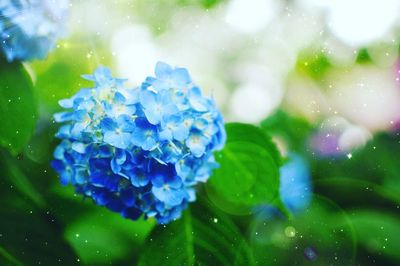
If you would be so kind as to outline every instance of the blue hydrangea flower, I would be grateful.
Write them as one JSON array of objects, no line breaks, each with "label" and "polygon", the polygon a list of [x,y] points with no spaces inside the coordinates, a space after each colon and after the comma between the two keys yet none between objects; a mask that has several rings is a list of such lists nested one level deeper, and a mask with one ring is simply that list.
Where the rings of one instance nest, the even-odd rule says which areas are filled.
[{"label": "blue hydrangea flower", "polygon": [[167,223],[180,217],[182,211],[191,202],[195,200],[195,186],[200,182],[206,182],[212,170],[218,166],[212,152],[223,147],[226,139],[222,115],[217,109],[213,99],[203,97],[200,90],[192,81],[186,68],[174,68],[160,61],[155,68],[156,77],[148,77],[140,87],[131,89],[124,86],[124,80],[113,78],[107,68],[99,67],[93,75],[84,75],[85,78],[94,82],[95,87],[87,89],[82,89],[70,99],[61,100],[60,105],[68,110],[54,115],[56,122],[63,123],[56,135],[62,140],[53,153],[55,158],[51,165],[58,172],[62,184],[73,184],[76,188],[77,192],[93,199],[95,203],[117,212],[130,219],[136,219],[142,215],[146,218],[155,217],[159,223]]},{"label": "blue hydrangea flower", "polygon": [[[300,213],[306,209],[311,203],[313,193],[311,175],[307,161],[299,155],[295,153],[288,153],[287,161],[280,169],[280,182],[279,193],[284,205],[291,213],[295,214]],[[276,216],[282,216],[283,214],[276,207],[269,205],[263,205],[256,208],[257,216],[260,219],[270,218]]]},{"label": "blue hydrangea flower", "polygon": [[288,162],[280,168],[280,194],[283,202],[288,209],[294,213],[301,211],[307,208],[311,201],[312,197],[312,187],[310,170],[307,162],[299,155],[294,153],[290,153],[288,157]]},{"label": "blue hydrangea flower", "polygon": [[56,40],[65,34],[65,23],[70,0],[2,0],[0,4],[0,48],[4,54],[8,61],[19,60],[43,59],[55,45]]}]

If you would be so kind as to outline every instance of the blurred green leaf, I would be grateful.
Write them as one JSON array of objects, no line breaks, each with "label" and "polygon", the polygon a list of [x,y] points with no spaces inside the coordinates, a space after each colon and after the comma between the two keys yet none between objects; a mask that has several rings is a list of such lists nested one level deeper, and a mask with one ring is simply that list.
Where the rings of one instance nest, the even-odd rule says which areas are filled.
[{"label": "blurred green leaf", "polygon": [[53,151],[55,147],[59,143],[59,139],[55,138],[56,133],[59,125],[54,123],[48,123],[53,119],[41,117],[37,122],[36,129],[30,140],[26,146],[24,150],[24,155],[30,160],[36,163],[41,164],[47,164],[52,160],[53,156]]},{"label": "blurred green leaf", "polygon": [[0,265],[18,265],[18,261],[23,265],[74,265],[78,263],[78,258],[73,250],[63,238],[62,229],[57,221],[50,211],[38,209],[29,198],[25,198],[16,190],[15,186],[9,183],[5,173],[1,171],[0,176],[0,239]]},{"label": "blurred green leaf", "polygon": [[[314,190],[328,197],[349,210],[349,218],[357,234],[357,240],[360,247],[357,252],[357,264],[362,265],[376,264],[381,265],[395,265],[399,258],[397,254],[393,254],[395,246],[398,250],[399,245],[395,240],[388,237],[399,233],[399,218],[394,215],[399,213],[400,197],[399,167],[400,159],[398,155],[400,144],[398,134],[385,134],[376,135],[365,147],[353,152],[351,159],[334,159],[312,160],[314,177]],[[332,217],[333,221],[339,225],[348,222]]]},{"label": "blurred green leaf", "polygon": [[[400,260],[400,252],[399,254],[400,240],[399,236],[400,234],[400,217],[390,214],[391,213],[380,212],[376,210],[364,209],[366,210],[353,210],[349,216],[349,218],[355,230],[357,237],[356,237],[358,244],[364,247],[370,254],[374,254],[378,257],[384,255],[396,260]],[[343,222],[339,220],[338,223]]]},{"label": "blurred green leaf", "polygon": [[14,185],[17,190],[25,196],[26,196],[29,201],[33,202],[37,206],[41,208],[45,206],[45,202],[42,196],[36,189],[29,179],[19,168],[16,164],[14,159],[10,158],[7,154],[3,153],[1,157],[3,161],[2,164],[6,177],[10,183]]},{"label": "blurred green leaf", "polygon": [[20,63],[8,63],[0,61],[0,123],[2,127],[0,131],[0,145],[5,147],[11,151],[14,154],[18,153],[28,142],[35,128],[36,116],[36,100],[34,96],[33,87],[31,80],[24,68]]},{"label": "blurred green leaf", "polygon": [[9,265],[16,265],[18,266],[23,265],[22,263],[15,258],[9,253],[4,249],[1,246],[0,249],[0,262],[4,265],[8,266]]},{"label": "blurred green leaf", "polygon": [[[394,191],[382,186],[366,180],[340,177],[331,177],[329,178],[321,179],[314,181],[314,187],[315,191],[329,197],[339,204],[348,207],[358,207],[362,206],[369,207],[384,207],[387,209],[397,210],[397,206],[400,205],[400,195]],[[370,200],[365,201],[366,197]],[[342,193],[337,193],[338,190]]]},{"label": "blurred green leaf", "polygon": [[210,9],[208,8],[212,8],[218,4],[225,1],[226,0],[177,0],[177,2],[181,5],[200,5],[205,8]]},{"label": "blurred green leaf", "polygon": [[374,136],[374,139],[368,142],[366,146],[351,153],[353,158],[349,159],[343,155],[344,158],[332,158],[315,160],[314,156],[311,157],[312,166],[315,179],[327,179],[341,177],[351,178],[374,183],[384,187],[389,191],[393,191],[400,195],[400,179],[398,178],[400,175],[400,156],[398,156],[398,152],[400,149],[400,134],[395,134],[382,133]]},{"label": "blurred green leaf", "polygon": [[307,50],[302,52],[298,55],[298,59],[296,65],[296,70],[301,73],[303,73],[308,76],[312,78],[316,81],[321,81],[328,70],[332,65],[329,60],[325,53],[310,51]]},{"label": "blurred green leaf", "polygon": [[144,249],[138,265],[144,266],[149,265],[156,266],[169,265],[173,266],[178,265],[186,265],[190,266],[195,265],[252,265],[254,264],[246,243],[235,224],[226,216],[211,210],[211,206],[200,202],[196,202],[190,206],[190,210],[185,211],[182,218],[165,226],[159,225],[150,236],[144,245]]},{"label": "blurred green leaf", "polygon": [[226,127],[228,137],[227,142],[224,148],[221,152],[216,153],[216,158],[221,167],[215,170],[213,175],[206,185],[209,195],[213,195],[227,202],[237,205],[248,207],[264,203],[270,203],[275,200],[279,199],[279,167],[281,164],[281,157],[276,147],[269,136],[264,133],[261,129],[251,125],[236,123],[228,123]]},{"label": "blurred green leaf", "polygon": [[155,220],[142,220],[134,221],[126,219],[115,213],[103,208],[98,207],[93,211],[82,215],[74,222],[69,224],[65,232],[65,236],[84,263],[92,265],[95,264],[103,265],[107,263],[112,264],[112,263],[126,261],[128,264],[133,265],[133,261],[139,254],[139,246],[143,243],[155,224]]},{"label": "blurred green leaf", "polygon": [[[15,200],[9,197],[6,201],[2,199],[0,203],[2,207],[0,211],[0,247],[6,251],[12,257],[26,265],[56,265],[62,262],[64,265],[75,265],[78,259],[71,247],[62,239],[62,234],[58,229],[53,219],[50,215],[46,217],[42,212],[16,201],[10,204],[6,203]],[[0,252],[0,258],[2,257],[3,252]],[[2,260],[0,259],[0,264],[3,265]]]},{"label": "blurred green leaf", "polygon": [[372,61],[372,59],[367,49],[365,48],[359,50],[357,55],[356,62],[360,64],[371,63]]},{"label": "blurred green leaf", "polygon": [[[250,239],[255,261],[260,265],[352,265],[355,257],[355,247],[354,232],[346,214],[335,204],[326,198],[315,195],[311,204],[303,212],[299,212],[293,219],[285,219],[279,216],[269,208],[266,208],[259,213],[250,226]],[[339,225],[333,217],[340,217],[343,223]]]},{"label": "blurred green leaf", "polygon": [[103,56],[105,48],[100,46],[88,37],[87,36],[70,36],[70,40],[59,44],[58,48],[53,51],[45,61],[37,61],[31,64],[37,79],[35,88],[37,93],[38,99],[41,105],[42,112],[52,113],[59,109],[58,100],[70,97],[83,87],[87,87],[92,85],[92,83],[82,78],[81,75],[93,73],[96,68],[100,65],[110,66],[109,57]]},{"label": "blurred green leaf", "polygon": [[85,198],[75,192],[74,186],[62,186],[58,184],[52,187],[51,193],[48,196],[52,213],[61,221],[66,228],[64,235],[79,256],[82,262],[89,265],[102,265],[106,264],[119,265],[133,265],[133,261],[137,260],[140,250],[140,246],[153,228],[155,224],[154,220],[143,221],[145,220],[134,221],[121,217],[120,215],[102,207],[97,206],[90,198]]},{"label": "blurred green leaf", "polygon": [[154,34],[160,34],[170,29],[173,22],[174,15],[176,15],[177,10],[184,9],[188,7],[196,8],[200,7],[206,9],[216,8],[221,3],[226,2],[226,0],[160,0],[156,1],[140,0],[136,0],[134,4],[130,5],[133,7],[131,12],[135,13],[137,18],[144,24],[149,27],[153,30]]},{"label": "blurred green leaf", "polygon": [[306,141],[313,127],[303,119],[294,117],[288,114],[281,110],[279,110],[261,122],[261,128],[268,134],[273,136],[277,136],[283,139],[289,146],[290,150],[301,151],[305,150]]}]

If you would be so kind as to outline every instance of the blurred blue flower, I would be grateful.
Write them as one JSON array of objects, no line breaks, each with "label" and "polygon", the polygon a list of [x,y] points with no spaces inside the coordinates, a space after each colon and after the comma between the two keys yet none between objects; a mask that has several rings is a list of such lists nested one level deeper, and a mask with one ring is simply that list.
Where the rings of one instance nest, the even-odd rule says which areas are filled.
[{"label": "blurred blue flower", "polygon": [[54,152],[55,159],[52,163],[53,168],[59,173],[62,184],[74,184],[77,192],[93,199],[95,203],[122,214],[125,218],[136,219],[142,215],[146,218],[155,217],[159,223],[167,223],[180,217],[182,211],[187,207],[188,203],[195,200],[195,185],[199,182],[206,182],[212,170],[218,166],[212,152],[222,148],[226,138],[222,116],[217,109],[213,100],[202,96],[199,88],[194,85],[186,69],[172,67],[164,63],[158,63],[156,67],[156,77],[148,77],[140,87],[132,89],[124,87],[124,80],[113,78],[109,70],[100,66],[93,75],[84,75],[83,77],[94,82],[95,86],[89,89],[82,89],[70,99],[61,100],[60,105],[68,110],[54,115],[56,122],[63,123],[56,135],[62,140]]},{"label": "blurred blue flower", "polygon": [[280,194],[283,202],[288,209],[294,213],[303,210],[308,207],[311,201],[312,195],[312,191],[311,176],[309,167],[306,161],[300,156],[296,154],[292,153],[288,157],[288,162],[280,168]]},{"label": "blurred blue flower", "polygon": [[[311,202],[312,198],[312,187],[310,170],[307,161],[297,154],[293,153],[288,154],[287,161],[280,169],[280,183],[279,194],[284,205],[291,213],[295,214],[305,210]],[[283,214],[276,207],[269,205],[264,205],[255,209],[258,213],[257,217],[261,219],[269,218],[275,216],[282,216]]]},{"label": "blurred blue flower", "polygon": [[21,60],[41,59],[45,58],[49,51],[54,48],[56,41],[65,34],[66,30],[65,28],[67,13],[69,5],[69,0],[2,0],[0,4],[0,48],[4,54],[8,61]]}]

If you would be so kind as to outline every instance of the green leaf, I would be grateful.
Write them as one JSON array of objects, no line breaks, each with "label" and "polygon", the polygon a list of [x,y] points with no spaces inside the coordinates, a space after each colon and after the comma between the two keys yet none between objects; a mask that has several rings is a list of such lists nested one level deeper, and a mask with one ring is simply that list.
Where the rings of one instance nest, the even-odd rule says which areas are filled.
[{"label": "green leaf", "polygon": [[27,143],[34,130],[37,115],[36,114],[36,103],[33,91],[33,86],[30,78],[23,66],[19,63],[11,63],[0,62],[0,123],[2,127],[0,131],[0,145],[6,147],[14,154],[18,153]]},{"label": "green leaf", "polygon": [[279,199],[279,167],[281,164],[281,157],[275,145],[269,136],[264,133],[260,128],[251,125],[238,123],[231,123],[226,125],[226,129],[228,137],[227,142],[223,150],[215,155],[220,167],[215,170],[213,175],[206,185],[207,192],[213,202],[218,206],[229,212],[234,212],[240,206],[244,209],[257,205],[265,203],[271,203]]},{"label": "green leaf", "polygon": [[359,50],[357,55],[356,62],[360,64],[371,63],[372,61],[372,59],[367,49],[365,48]]},{"label": "green leaf", "polygon": [[58,129],[59,125],[54,123],[49,123],[53,119],[49,118],[50,119],[43,118],[42,122],[46,121],[47,123],[40,123],[40,126],[38,126],[24,150],[24,155],[30,160],[34,162],[39,164],[46,165],[53,159],[53,153],[55,146],[59,143],[59,139],[54,137]]},{"label": "green leaf", "polygon": [[[366,206],[371,207],[383,207],[397,211],[397,207],[400,203],[400,195],[393,190],[366,180],[338,177],[328,177],[330,178],[316,180],[314,183],[315,190],[334,200],[344,206],[351,207],[355,207]],[[367,197],[368,201],[364,201]],[[337,193],[338,190],[342,193]]]},{"label": "green leaf", "polygon": [[375,210],[357,210],[351,212],[350,219],[356,232],[359,245],[361,245],[370,253],[377,255],[382,255],[387,256],[393,259],[400,260],[400,252],[399,254],[400,241],[399,237],[400,233],[400,218],[389,213],[379,212]]},{"label": "green leaf", "polygon": [[73,250],[63,238],[62,229],[51,211],[46,211],[38,209],[29,199],[21,197],[19,193],[16,193],[14,186],[8,183],[3,173],[0,173],[0,251],[0,265],[73,265],[78,264],[78,258]]},{"label": "green leaf", "polygon": [[144,249],[138,264],[142,266],[149,265],[169,265],[173,266],[178,265],[250,265],[254,264],[247,245],[238,229],[232,221],[226,216],[221,214],[217,214],[210,209],[210,206],[200,202],[191,205],[189,209],[185,211],[182,218],[165,226],[159,225],[150,236],[147,242],[143,245]]},{"label": "green leaf", "polygon": [[[271,213],[268,208],[262,211],[252,222],[250,226],[250,241],[255,260],[261,265],[353,265],[355,254],[355,240],[352,224],[349,222],[348,217],[336,204],[325,198],[318,196],[314,196],[312,203],[304,211],[299,213],[291,219],[284,219]],[[342,224],[338,225],[336,217],[340,217]]]},{"label": "green leaf", "polygon": [[[356,233],[359,248],[357,252],[357,263],[360,265],[368,265],[372,264],[385,265],[396,265],[396,263],[387,260],[398,260],[399,256],[395,252],[400,243],[394,238],[388,236],[398,235],[400,230],[398,226],[400,219],[394,215],[399,213],[400,195],[394,191],[386,187],[366,180],[352,178],[332,177],[328,178],[316,180],[314,189],[334,200],[339,204],[347,208],[349,215],[347,220],[332,217],[332,222],[340,226],[350,221]],[[366,168],[370,167],[370,164],[365,164],[364,168],[359,168],[361,172]]]},{"label": "green leaf", "polygon": [[175,0],[179,3],[178,4],[185,6],[186,5],[201,5],[203,8],[210,9],[225,1],[226,0]]},{"label": "green leaf", "polygon": [[261,123],[261,127],[264,131],[270,135],[275,136],[282,138],[288,143],[290,150],[300,151],[304,151],[306,147],[306,141],[311,132],[312,127],[309,123],[304,120],[300,118],[294,117],[283,111],[279,110],[270,116]]},{"label": "green leaf", "polygon": [[69,98],[82,88],[92,87],[92,81],[87,81],[80,76],[83,74],[91,74],[100,65],[112,67],[112,58],[109,52],[109,47],[98,41],[84,30],[75,32],[66,40],[59,43],[57,48],[50,54],[46,60],[38,60],[30,64],[34,70],[37,77],[37,81],[35,87],[42,113],[50,114],[60,110],[58,103],[59,99]]},{"label": "green leaf", "polygon": [[[313,154],[309,154],[313,168],[314,178],[318,180],[335,178],[340,177],[345,177],[384,186],[388,191],[392,191],[400,195],[400,168],[398,167],[400,163],[400,156],[397,155],[400,148],[400,134],[395,134],[381,133],[375,135],[373,140],[367,143],[365,147],[352,152],[352,158],[349,159],[343,155],[344,159],[336,158],[314,160]],[[346,196],[349,197],[356,196],[352,192]],[[332,192],[328,186],[327,193]],[[364,188],[369,187],[366,183]],[[339,200],[343,197],[340,195]]]},{"label": "green leaf", "polygon": [[15,258],[3,248],[0,245],[0,261],[2,264],[3,265],[16,265],[18,266],[23,265],[22,263]]},{"label": "green leaf", "polygon": [[97,263],[102,265],[109,264],[126,260],[130,260],[131,264],[134,259],[139,256],[139,248],[146,238],[155,224],[154,220],[143,221],[143,220],[133,221],[125,218],[104,208],[97,207],[96,210],[82,215],[74,222],[68,225],[65,232],[65,236],[76,252],[84,263],[92,265]]},{"label": "green leaf", "polygon": [[321,81],[326,73],[332,65],[329,59],[325,53],[321,52],[316,52],[311,50],[307,50],[300,53],[297,60],[296,65],[296,69],[297,71],[306,75],[312,78],[317,81]]},{"label": "green leaf", "polygon": [[42,208],[45,206],[45,202],[42,196],[36,189],[29,179],[19,168],[16,164],[14,160],[7,155],[4,152],[2,157],[0,157],[3,161],[1,164],[7,175],[6,177],[10,183],[14,185],[16,189],[30,201],[34,203],[38,207]]}]

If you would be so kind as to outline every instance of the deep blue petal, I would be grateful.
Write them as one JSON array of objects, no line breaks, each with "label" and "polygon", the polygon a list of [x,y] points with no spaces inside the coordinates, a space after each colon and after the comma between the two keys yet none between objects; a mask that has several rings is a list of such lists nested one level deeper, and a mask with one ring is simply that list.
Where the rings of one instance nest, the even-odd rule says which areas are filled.
[{"label": "deep blue petal", "polygon": [[113,197],[112,198],[112,193],[111,193],[104,189],[94,189],[91,194],[92,194],[92,197],[96,203],[97,204],[101,206],[103,206],[107,204],[111,201]]},{"label": "deep blue petal", "polygon": [[103,132],[113,131],[117,128],[117,124],[113,119],[109,118],[104,118],[103,120],[102,118],[100,125]]},{"label": "deep blue petal", "polygon": [[150,181],[149,178],[143,170],[138,168],[135,168],[130,171],[128,175],[130,178],[132,184],[136,187],[142,187],[146,186],[149,182]]},{"label": "deep blue petal", "polygon": [[109,209],[115,212],[120,212],[124,210],[125,208],[125,206],[122,201],[115,199],[113,199],[107,203],[106,206]]},{"label": "deep blue petal", "polygon": [[120,164],[118,164],[116,159],[114,158],[113,158],[110,163],[110,166],[113,172],[113,173],[117,174],[120,173],[122,168]]},{"label": "deep blue petal", "polygon": [[126,189],[128,190],[125,190],[120,193],[120,197],[125,206],[130,207],[134,206],[136,201],[134,191],[130,189]]},{"label": "deep blue petal", "polygon": [[141,210],[140,210],[136,208],[126,208],[128,209],[124,209],[122,213],[123,217],[128,218],[132,220],[137,220],[142,214]]}]

